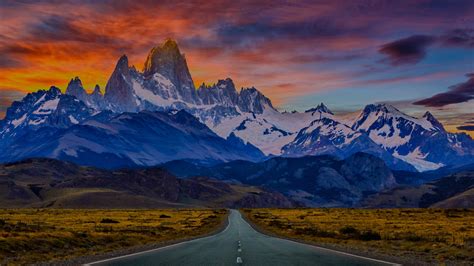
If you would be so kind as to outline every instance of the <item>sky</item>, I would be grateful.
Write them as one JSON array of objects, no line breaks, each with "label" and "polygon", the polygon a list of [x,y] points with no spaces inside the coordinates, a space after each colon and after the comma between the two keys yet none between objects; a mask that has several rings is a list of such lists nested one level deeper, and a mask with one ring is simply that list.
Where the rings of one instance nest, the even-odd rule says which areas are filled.
[{"label": "sky", "polygon": [[87,89],[91,91],[95,84],[104,87],[119,57],[126,53],[131,64],[141,69],[149,51],[167,38],[175,38],[186,57],[195,85],[215,83],[219,79],[231,77],[238,87],[255,87],[269,97],[278,109],[303,111],[323,102],[336,112],[343,113],[354,112],[371,103],[387,102],[411,115],[420,116],[429,109],[450,131],[462,131],[474,135],[474,0],[437,1],[433,0],[391,1],[387,0],[271,1],[164,1],[16,1],[1,0],[0,8],[0,118],[13,100],[19,100],[27,93],[55,85],[64,90],[71,77],[79,76]]}]

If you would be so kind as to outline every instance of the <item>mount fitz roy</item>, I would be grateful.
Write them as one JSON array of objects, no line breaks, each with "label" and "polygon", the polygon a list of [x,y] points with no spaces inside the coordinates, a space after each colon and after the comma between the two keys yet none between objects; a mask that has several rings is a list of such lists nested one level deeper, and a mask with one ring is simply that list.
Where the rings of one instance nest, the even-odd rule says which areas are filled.
[{"label": "mount fitz roy", "polygon": [[332,113],[323,103],[302,113],[279,112],[273,106],[270,100],[255,88],[243,88],[238,91],[230,78],[220,80],[215,84],[195,87],[184,56],[180,51],[176,42],[169,39],[162,45],[152,49],[146,59],[143,72],[130,65],[125,55],[120,58],[106,85],[103,94],[98,84],[89,95],[78,77],[72,78],[64,94],[54,86],[49,89],[30,93],[21,100],[13,103],[0,123],[0,146],[3,152],[0,156],[0,162],[10,162],[33,157],[47,157],[71,161],[79,164],[110,168],[136,166],[151,166],[169,161],[183,159],[205,163],[225,162],[235,160],[260,161],[272,156],[295,157],[314,155],[332,155],[342,160],[358,152],[365,152],[381,158],[391,169],[411,171],[433,170],[444,166],[453,167],[474,162],[474,142],[467,134],[447,132],[439,121],[429,111],[421,118],[410,117],[388,104],[367,105],[354,119],[342,118]]}]

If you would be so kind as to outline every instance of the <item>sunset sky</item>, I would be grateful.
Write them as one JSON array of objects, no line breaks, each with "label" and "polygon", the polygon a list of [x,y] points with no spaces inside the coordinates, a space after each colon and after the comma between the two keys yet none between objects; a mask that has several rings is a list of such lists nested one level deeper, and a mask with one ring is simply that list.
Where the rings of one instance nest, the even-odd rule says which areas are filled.
[{"label": "sunset sky", "polygon": [[387,102],[412,115],[421,116],[428,109],[451,130],[474,130],[474,0],[435,1],[431,0],[381,1],[234,1],[169,1],[13,1],[1,0],[0,8],[0,118],[13,100],[21,99],[26,93],[55,85],[63,89],[72,77],[79,76],[89,91],[97,83],[103,88],[121,54],[127,54],[131,63],[141,70],[149,49],[160,44],[167,38],[175,39],[186,56],[195,84],[214,83],[219,79],[231,77],[238,87],[254,86],[270,98],[278,109],[303,111],[323,102],[336,112],[353,112],[370,103]]}]

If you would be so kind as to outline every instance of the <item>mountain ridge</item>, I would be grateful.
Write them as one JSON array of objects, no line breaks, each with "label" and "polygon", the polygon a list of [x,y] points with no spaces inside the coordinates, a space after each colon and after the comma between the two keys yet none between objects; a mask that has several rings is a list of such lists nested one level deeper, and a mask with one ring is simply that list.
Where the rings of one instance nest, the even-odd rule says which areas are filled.
[{"label": "mountain ridge", "polygon": [[177,176],[184,178],[196,176],[207,176],[225,181],[269,188],[281,192],[289,198],[305,206],[322,207],[348,207],[357,205],[366,195],[395,187],[397,183],[391,170],[385,165],[383,161],[375,156],[364,153],[356,153],[342,160],[332,156],[325,155],[300,157],[296,158],[274,157],[261,162],[251,162],[238,160],[211,166],[205,166],[183,161],[174,161],[162,164],[161,166]]},{"label": "mountain ridge", "polygon": [[[175,40],[167,39],[163,44],[152,48],[146,59],[142,73],[130,65],[126,54],[120,57],[108,81],[103,96],[98,85],[90,95],[85,90],[79,77],[72,78],[64,94],[54,87],[49,90],[46,97],[54,102],[47,102],[45,109],[35,103],[46,93],[41,91],[29,94],[21,101],[14,102],[8,110],[5,118],[0,121],[0,147],[8,148],[24,132],[30,131],[32,136],[36,130],[48,131],[42,127],[52,128],[56,131],[85,123],[91,119],[101,119],[102,127],[108,127],[107,123],[115,114],[149,112],[174,112],[183,110],[195,117],[221,138],[241,139],[243,144],[258,148],[265,156],[288,156],[297,157],[309,155],[330,154],[343,158],[360,151],[368,152],[381,158],[392,168],[397,170],[422,171],[461,165],[474,162],[474,141],[466,134],[450,133],[446,131],[441,123],[429,112],[418,118],[407,115],[389,104],[368,104],[353,121],[345,120],[336,115],[323,103],[302,113],[294,112],[290,113],[277,111],[269,99],[254,87],[237,89],[231,78],[223,79],[212,85],[203,85],[195,88],[185,57],[181,52]],[[4,156],[3,161],[18,159]],[[122,157],[120,153],[111,157]],[[44,137],[51,137],[48,132]]]},{"label": "mountain ridge", "polygon": [[125,169],[112,171],[82,166],[71,163],[50,159],[35,158],[8,164],[0,164],[0,190],[4,192],[0,197],[0,206],[10,208],[49,208],[185,208],[206,207],[215,208],[220,207],[231,208],[254,207],[290,207],[295,205],[280,193],[257,187],[225,183],[217,180],[203,177],[198,177],[190,179],[180,179],[160,168],[132,169]]}]

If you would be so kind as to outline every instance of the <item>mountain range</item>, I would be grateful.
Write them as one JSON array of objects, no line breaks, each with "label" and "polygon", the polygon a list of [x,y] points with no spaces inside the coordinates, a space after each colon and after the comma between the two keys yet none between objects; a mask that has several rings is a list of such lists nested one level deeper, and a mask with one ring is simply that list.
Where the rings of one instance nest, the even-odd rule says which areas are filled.
[{"label": "mountain range", "polygon": [[129,65],[127,56],[121,56],[105,87],[104,94],[97,85],[91,93],[87,93],[78,77],[71,79],[64,94],[54,86],[49,89],[30,93],[20,101],[13,102],[0,122],[0,146],[4,152],[0,156],[0,162],[9,162],[36,157],[54,158],[102,168],[113,168],[151,166],[175,160],[186,160],[208,165],[239,160],[258,162],[274,157],[296,157],[322,155],[331,155],[341,160],[360,152],[364,152],[382,159],[388,167],[394,170],[413,171],[424,171],[447,167],[457,167],[474,162],[474,142],[467,134],[447,132],[441,123],[428,111],[421,119],[410,116],[387,104],[369,104],[358,115],[350,119],[334,114],[323,103],[305,112],[279,112],[272,104],[270,100],[254,87],[237,90],[231,78],[223,79],[212,85],[203,84],[196,88],[188,68],[186,60],[175,41],[168,39],[163,44],[152,49],[148,55],[141,71]]},{"label": "mountain range", "polygon": [[59,208],[163,208],[224,207],[229,208],[254,207],[291,207],[295,204],[280,193],[246,185],[228,184],[218,180],[204,177],[197,177],[186,179],[177,178],[162,168],[132,169],[115,170],[113,171],[82,166],[67,162],[44,158],[42,159],[29,159],[13,163],[0,165],[0,208],[29,207],[42,208],[46,207]]},{"label": "mountain range", "polygon": [[245,184],[268,188],[282,193],[292,200],[306,206],[319,206],[330,207],[355,206],[368,195],[394,187],[398,185],[392,171],[385,165],[384,161],[372,155],[358,152],[341,161],[333,156],[324,155],[318,156],[309,156],[294,158],[276,157],[260,162],[252,162],[239,160],[210,166],[202,166],[183,161],[174,161],[163,164],[161,167],[181,178],[189,178],[197,176],[206,176],[225,181],[229,183]]}]

